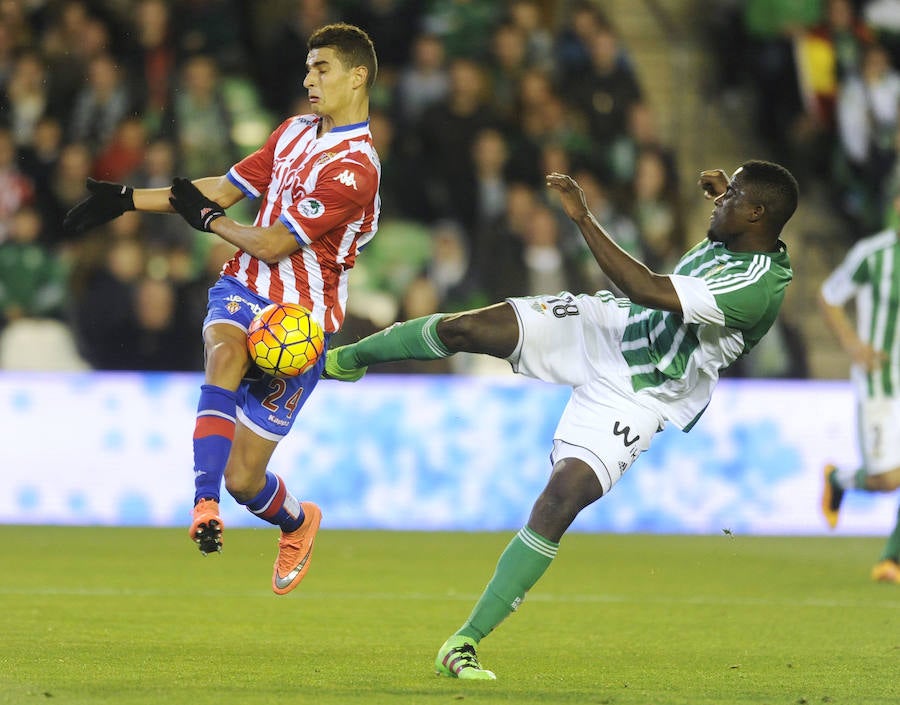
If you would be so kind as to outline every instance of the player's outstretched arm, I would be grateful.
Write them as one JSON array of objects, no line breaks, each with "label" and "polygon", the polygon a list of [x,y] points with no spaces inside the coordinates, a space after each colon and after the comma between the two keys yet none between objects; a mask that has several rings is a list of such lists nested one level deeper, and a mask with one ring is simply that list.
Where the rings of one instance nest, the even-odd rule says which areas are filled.
[{"label": "player's outstretched arm", "polygon": [[601,226],[588,209],[583,191],[574,179],[565,174],[553,173],[546,177],[547,186],[560,194],[562,205],[566,213],[578,227],[599,266],[620,290],[634,302],[644,306],[682,314],[681,303],[670,278],[656,273],[624,251]]},{"label": "player's outstretched arm", "polygon": [[[97,180],[88,177],[86,185],[89,195],[70,209],[64,218],[63,227],[69,232],[80,233],[108,222],[128,211],[137,210],[147,212],[173,213],[175,211],[169,201],[170,188],[133,188],[124,184]],[[244,194],[224,176],[200,178],[193,183],[206,195],[215,199],[226,208],[244,197]]]}]

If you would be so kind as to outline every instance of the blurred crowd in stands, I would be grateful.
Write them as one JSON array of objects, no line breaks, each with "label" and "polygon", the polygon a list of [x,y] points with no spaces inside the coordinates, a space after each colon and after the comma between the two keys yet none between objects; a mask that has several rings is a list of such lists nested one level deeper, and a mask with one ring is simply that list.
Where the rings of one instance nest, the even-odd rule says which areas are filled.
[{"label": "blurred crowd in stands", "polygon": [[[658,271],[667,271],[700,233],[686,233],[675,148],[663,140],[631,55],[601,0],[150,0],[3,0],[0,4],[0,366],[83,367],[108,370],[201,370],[201,329],[208,287],[234,249],[212,236],[192,230],[178,217],[132,212],[77,239],[60,228],[64,213],[85,195],[86,177],[141,186],[168,186],[175,175],[195,177],[219,174],[260,145],[282,118],[309,110],[303,85],[308,33],[331,20],[362,25],[374,39],[380,63],[370,125],[383,166],[381,226],[351,277],[350,314],[341,337],[352,340],[396,320],[494,302],[506,296],[610,288],[574,227],[545,192],[542,176],[550,170],[571,173],[584,188],[592,210],[623,247]],[[707,9],[720,95],[727,101],[730,90],[751,91],[758,105],[756,128],[776,159],[833,187],[835,200],[859,237],[880,226],[900,179],[896,154],[900,131],[900,1],[805,0],[724,0]],[[242,202],[229,211],[236,219],[251,223],[256,204]],[[805,375],[802,359],[783,375]]]}]

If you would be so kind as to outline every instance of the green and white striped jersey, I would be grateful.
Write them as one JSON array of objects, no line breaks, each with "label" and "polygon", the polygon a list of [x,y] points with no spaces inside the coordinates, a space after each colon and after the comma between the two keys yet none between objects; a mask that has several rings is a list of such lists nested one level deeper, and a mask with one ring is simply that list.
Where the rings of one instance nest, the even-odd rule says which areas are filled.
[{"label": "green and white striped jersey", "polygon": [[633,389],[645,403],[655,407],[683,430],[688,431],[706,408],[719,377],[719,372],[755,346],[776,320],[786,288],[793,276],[786,248],[780,241],[778,252],[732,252],[720,243],[703,241],[687,252],[670,275],[682,305],[683,316],[632,304],[621,344],[622,353],[628,365]]},{"label": "green and white striped jersey", "polygon": [[895,230],[890,229],[860,240],[849,251],[842,262],[829,276],[823,284],[821,290],[824,300],[832,306],[844,306],[850,299],[855,299],[857,333],[862,340],[887,356],[881,367],[869,373],[854,364],[851,376],[862,398],[896,397],[900,392],[900,281],[900,237]]}]

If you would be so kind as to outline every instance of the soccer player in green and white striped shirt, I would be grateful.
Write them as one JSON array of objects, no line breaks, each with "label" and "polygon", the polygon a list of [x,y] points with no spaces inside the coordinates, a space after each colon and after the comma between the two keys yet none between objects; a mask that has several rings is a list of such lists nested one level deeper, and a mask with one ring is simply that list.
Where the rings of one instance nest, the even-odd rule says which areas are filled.
[{"label": "soccer player in green and white striped shirt", "polygon": [[[857,397],[858,440],[863,464],[860,468],[826,466],[822,506],[827,522],[832,528],[836,527],[840,506],[846,490],[853,489],[876,492],[890,492],[900,487],[900,236],[895,229],[888,229],[857,242],[823,284],[820,291],[820,306],[828,324],[851,359],[851,377]],[[898,519],[872,572],[873,580],[900,584],[900,509]],[[855,328],[845,308],[850,301],[855,303],[856,323]],[[900,208],[899,196],[894,208]]]},{"label": "soccer player in green and white striped shirt", "polygon": [[617,246],[589,211],[581,188],[567,174],[548,174],[547,187],[559,194],[564,211],[576,223],[600,268],[627,298],[618,298],[608,291],[513,298],[486,308],[449,315],[437,314],[400,323],[351,345],[336,348],[327,352],[324,376],[345,381],[359,380],[368,365],[400,359],[435,360],[459,352],[483,353],[507,360],[517,373],[571,387],[573,392],[554,433],[551,478],[535,503],[528,521],[503,552],[491,580],[465,624],[440,647],[434,667],[441,674],[462,679],[494,679],[494,673],[481,667],[474,647],[516,608],[556,555],[561,538],[579,512],[608,492],[668,421],[688,432],[707,406],[721,371],[757,344],[775,320],[792,273],[781,231],[798,206],[798,185],[788,170],[771,162],[747,161],[729,178],[723,170],[702,171],[699,184],[714,206],[706,239],[685,254],[672,275],[656,274]]}]

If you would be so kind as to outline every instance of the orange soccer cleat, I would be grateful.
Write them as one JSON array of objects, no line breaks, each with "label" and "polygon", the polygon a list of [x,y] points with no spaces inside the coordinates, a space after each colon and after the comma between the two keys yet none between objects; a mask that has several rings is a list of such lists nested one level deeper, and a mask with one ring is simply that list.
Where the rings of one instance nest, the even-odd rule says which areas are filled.
[{"label": "orange soccer cleat", "polygon": [[319,507],[311,502],[300,502],[305,515],[304,523],[295,531],[288,533],[283,532],[279,541],[279,550],[274,567],[272,587],[275,593],[281,595],[286,594],[295,588],[304,577],[309,568],[315,537],[318,531],[322,517],[322,513]]},{"label": "orange soccer cleat", "polygon": [[189,533],[190,537],[198,546],[200,552],[204,555],[222,550],[222,533],[224,526],[220,515],[218,501],[211,499],[200,499],[193,509],[193,518]]}]

